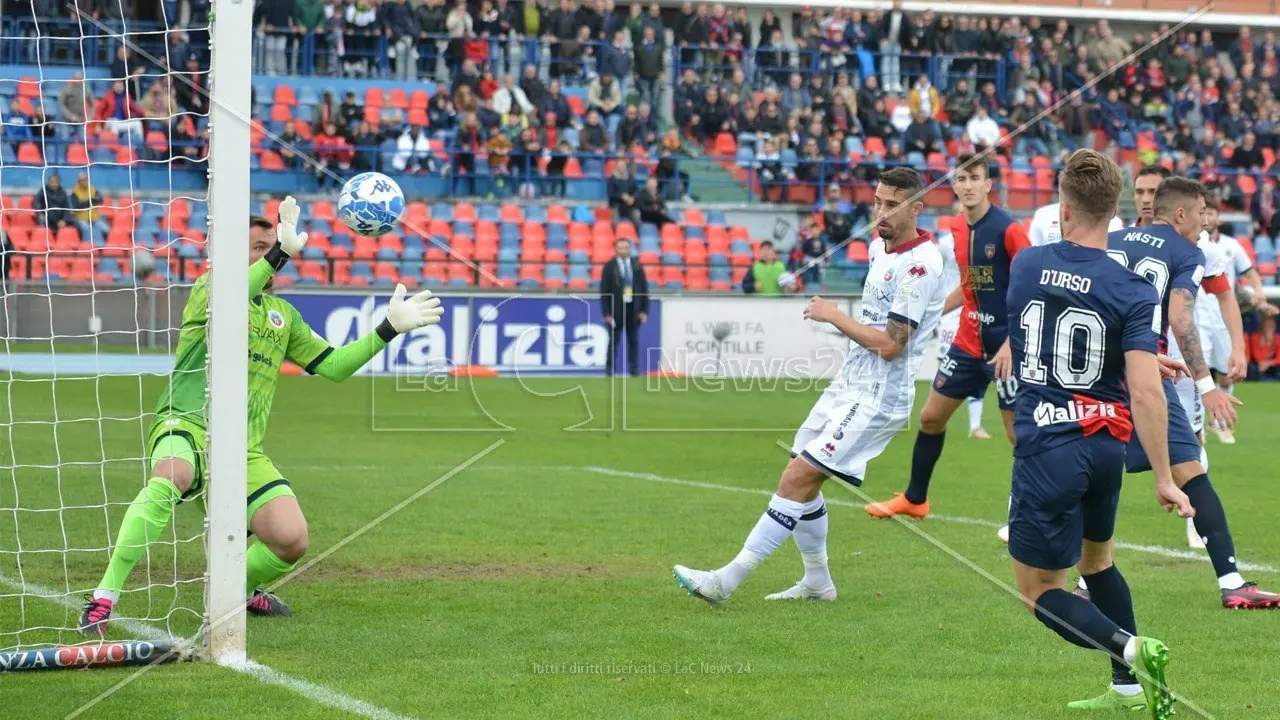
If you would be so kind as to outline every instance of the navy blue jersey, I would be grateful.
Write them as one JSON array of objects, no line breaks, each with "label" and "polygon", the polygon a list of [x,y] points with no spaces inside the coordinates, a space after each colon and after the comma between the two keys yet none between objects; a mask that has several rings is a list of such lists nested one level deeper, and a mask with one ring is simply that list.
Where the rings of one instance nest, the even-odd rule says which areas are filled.
[{"label": "navy blue jersey", "polygon": [[1009,269],[1013,260],[1019,252],[1030,245],[1026,231],[1008,211],[992,205],[979,221],[971,226],[963,222],[954,234],[954,251],[961,278],[963,305],[960,324],[952,345],[975,358],[990,360],[1006,341],[1008,332],[1005,322],[1008,312],[1005,302],[1007,295]]},{"label": "navy blue jersey", "polygon": [[1167,350],[1168,311],[1170,291],[1176,288],[1187,289],[1195,296],[1205,273],[1205,256],[1196,245],[1181,236],[1168,224],[1161,223],[1110,232],[1108,238],[1108,254],[1134,273],[1147,279],[1156,289],[1160,302],[1160,351]]},{"label": "navy blue jersey", "polygon": [[1158,314],[1159,298],[1149,282],[1116,263],[1106,252],[1064,242],[1022,250],[1012,263],[1008,298],[1010,339],[1014,372],[1019,385],[1014,424],[1016,439],[1014,454],[1024,458],[1102,430],[1127,443],[1132,431],[1125,380],[1125,352],[1136,350],[1157,353],[1163,316]]}]

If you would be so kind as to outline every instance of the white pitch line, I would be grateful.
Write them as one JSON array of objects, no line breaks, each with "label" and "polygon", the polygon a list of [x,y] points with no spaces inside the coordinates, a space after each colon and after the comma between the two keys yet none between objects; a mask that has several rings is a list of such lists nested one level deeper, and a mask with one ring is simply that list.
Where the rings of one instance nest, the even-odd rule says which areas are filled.
[{"label": "white pitch line", "polygon": [[[641,480],[704,489],[760,495],[773,495],[771,491],[663,476],[650,473],[627,471],[595,466],[567,466],[556,469],[571,471],[583,471],[608,476]],[[1121,549],[1179,559],[1209,562],[1207,554],[1155,545],[1115,541],[1114,546]],[[976,518],[930,514],[930,519],[948,523],[972,525],[994,528],[1002,527],[1002,523]],[[1243,571],[1275,573],[1280,572],[1280,568],[1258,563],[1238,562],[1238,567]],[[862,508],[863,504],[828,497],[825,502],[830,505]]]},{"label": "white pitch line", "polygon": [[[264,665],[251,661],[223,666],[264,683],[285,688],[317,703],[374,720],[414,720],[407,717],[320,685],[282,673]],[[82,606],[69,596],[29,582],[24,584],[0,572],[0,583],[18,591],[77,610]],[[110,624],[125,628],[131,634],[142,639],[151,640],[170,639],[171,635],[151,623],[129,618],[113,619]]]}]

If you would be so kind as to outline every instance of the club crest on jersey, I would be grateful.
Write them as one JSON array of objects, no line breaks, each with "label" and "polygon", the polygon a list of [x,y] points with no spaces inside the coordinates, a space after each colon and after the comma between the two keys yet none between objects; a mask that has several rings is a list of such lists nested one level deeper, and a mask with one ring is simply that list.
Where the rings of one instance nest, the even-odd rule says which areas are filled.
[{"label": "club crest on jersey", "polygon": [[285,321],[282,315],[279,311],[272,309],[267,314],[270,324],[277,329],[283,329],[285,325]]},{"label": "club crest on jersey", "polygon": [[996,244],[986,244],[984,247],[984,254],[987,259],[993,259],[996,252]]},{"label": "club crest on jersey", "polygon": [[892,281],[893,275],[893,268],[888,268],[883,277],[883,282],[888,283]]}]

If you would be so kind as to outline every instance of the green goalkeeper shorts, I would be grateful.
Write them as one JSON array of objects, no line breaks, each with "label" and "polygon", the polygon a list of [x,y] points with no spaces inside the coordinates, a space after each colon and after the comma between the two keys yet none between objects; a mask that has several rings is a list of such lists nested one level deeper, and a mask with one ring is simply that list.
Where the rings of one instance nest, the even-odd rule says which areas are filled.
[{"label": "green goalkeeper shorts", "polygon": [[[206,450],[206,432],[200,424],[175,415],[158,416],[152,426],[148,442],[151,467],[167,457],[184,460],[194,467],[194,475],[192,485],[182,497],[184,501],[193,497],[199,497],[203,506],[204,470],[204,458]],[[282,496],[294,496],[291,486],[276,468],[268,456],[260,452],[250,450],[247,461],[247,518],[251,519],[258,509],[274,498]]]}]

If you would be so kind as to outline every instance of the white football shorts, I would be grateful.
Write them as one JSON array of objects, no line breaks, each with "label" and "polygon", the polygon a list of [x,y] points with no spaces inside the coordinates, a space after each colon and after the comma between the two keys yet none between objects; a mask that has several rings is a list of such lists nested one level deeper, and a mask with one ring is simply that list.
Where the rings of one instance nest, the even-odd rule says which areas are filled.
[{"label": "white football shorts", "polygon": [[868,462],[879,456],[896,435],[906,427],[910,414],[889,415],[880,411],[881,399],[860,389],[832,389],[828,388],[818,400],[796,434],[791,451],[834,476],[859,487],[865,477]]},{"label": "white football shorts", "polygon": [[1224,325],[1222,326],[1202,326],[1198,327],[1204,357],[1209,367],[1217,373],[1224,374],[1228,373],[1229,360],[1232,349],[1230,333]]},{"label": "white football shorts", "polygon": [[938,326],[938,345],[937,356],[940,362],[945,357],[958,331],[962,308],[958,308],[949,313],[941,316]]}]

